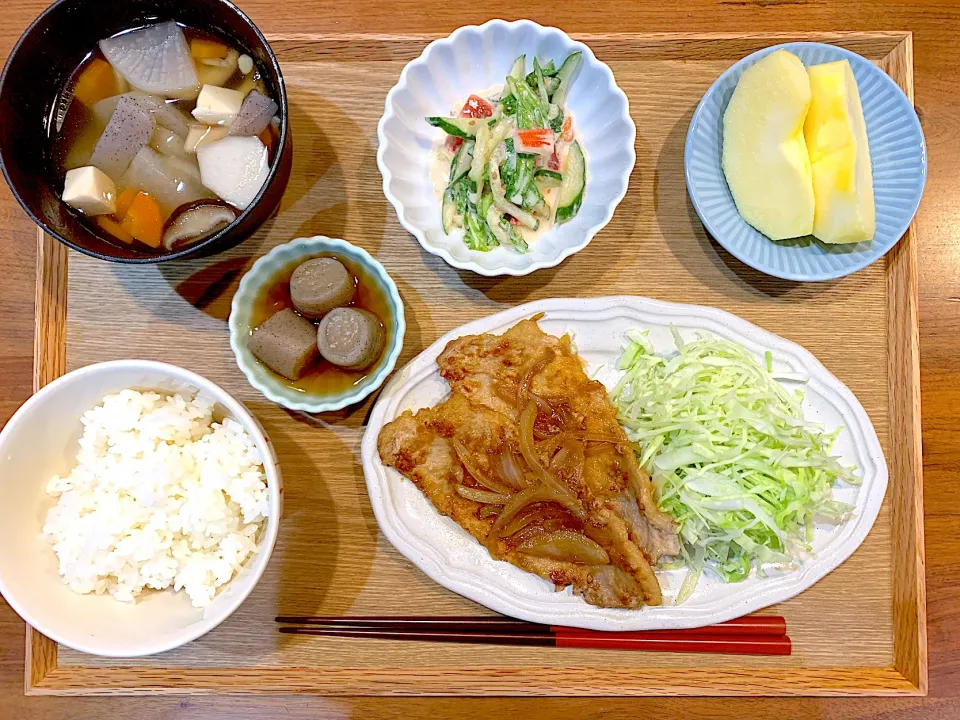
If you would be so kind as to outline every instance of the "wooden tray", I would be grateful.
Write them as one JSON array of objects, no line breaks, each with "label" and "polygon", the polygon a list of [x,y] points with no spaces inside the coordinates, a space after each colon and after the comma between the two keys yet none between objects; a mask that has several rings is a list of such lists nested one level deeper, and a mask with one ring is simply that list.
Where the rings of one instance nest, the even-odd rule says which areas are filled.
[{"label": "wooden tray", "polygon": [[[912,230],[885,259],[849,278],[821,284],[798,284],[765,277],[738,262],[709,240],[687,199],[681,154],[690,116],[704,91],[734,60],[772,43],[801,39],[836,42],[878,62],[912,98],[912,39],[900,32],[793,35],[577,35],[612,67],[630,102],[637,129],[637,163],[627,196],[609,225],[588,248],[556,267],[522,278],[486,278],[455,270],[422,250],[401,227],[383,195],[375,160],[376,128],[386,92],[432,37],[349,35],[292,35],[272,37],[288,85],[295,150],[293,174],[279,214],[239,248],[211,259],[152,266],[113,266],[70,252],[47,237],[40,238],[37,308],[36,383],[38,387],[75,367],[109,359],[135,357],[172,362],[203,374],[231,391],[258,416],[277,447],[286,482],[286,509],[273,559],[257,590],[219,629],[177,651],[137,660],[112,660],[82,655],[27,629],[26,691],[31,694],[211,693],[222,692],[432,695],[925,694],[927,685],[918,351],[916,241]],[[773,610],[786,616],[795,650],[789,658],[758,658],[317,639],[279,635],[273,621],[275,614],[485,614],[485,610],[429,581],[385,542],[370,510],[359,460],[360,439],[373,399],[349,410],[313,417],[285,411],[267,401],[245,382],[229,349],[226,319],[235,285],[253,260],[280,242],[317,233],[344,238],[377,255],[394,277],[406,305],[408,327],[401,365],[449,329],[520,302],[547,297],[631,294],[718,306],[807,347],[857,394],[875,425],[891,468],[890,492],[874,529],[854,557],[806,592]]]}]

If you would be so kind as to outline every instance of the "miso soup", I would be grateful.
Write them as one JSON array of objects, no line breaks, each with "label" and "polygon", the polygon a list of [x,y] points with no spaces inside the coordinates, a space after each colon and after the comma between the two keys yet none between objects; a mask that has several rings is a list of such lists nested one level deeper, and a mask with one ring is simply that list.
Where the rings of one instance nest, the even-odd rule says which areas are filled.
[{"label": "miso soup", "polygon": [[232,223],[259,193],[277,156],[280,130],[277,105],[256,62],[231,40],[170,21],[132,29],[101,41],[72,75],[57,106],[65,113],[52,128],[55,162],[63,182],[62,200],[80,213],[98,234],[117,244],[135,245],[140,250],[165,253],[198,241]]}]

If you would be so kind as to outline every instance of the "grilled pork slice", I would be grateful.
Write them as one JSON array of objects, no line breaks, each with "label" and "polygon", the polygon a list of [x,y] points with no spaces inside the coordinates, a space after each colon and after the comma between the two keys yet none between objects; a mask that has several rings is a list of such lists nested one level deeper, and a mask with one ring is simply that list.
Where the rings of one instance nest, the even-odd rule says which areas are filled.
[{"label": "grilled pork slice", "polygon": [[[517,421],[495,410],[471,403],[463,394],[455,392],[445,401],[432,408],[405,413],[382,429],[377,444],[382,461],[413,481],[441,513],[449,516],[487,548],[491,555],[553,582],[558,589],[569,585],[589,603],[603,607],[630,608],[661,604],[660,586],[642,549],[633,540],[630,525],[617,511],[617,499],[595,494],[586,484],[575,485],[577,470],[573,441],[558,445],[553,438],[536,444],[536,460],[564,481],[564,487],[554,489],[539,480],[523,457]],[[623,459],[611,450],[609,461],[604,454],[591,455],[589,466],[612,468]],[[608,480],[611,485],[624,486],[627,481],[623,471]]]},{"label": "grilled pork slice", "polygon": [[523,320],[501,335],[485,334],[461,337],[449,343],[437,360],[440,371],[454,392],[461,392],[473,403],[501,413],[518,421],[530,398],[537,402],[538,410],[534,431],[537,439],[553,436],[573,437],[583,440],[586,458],[582,482],[593,499],[621,518],[629,527],[631,540],[640,547],[650,564],[656,564],[662,555],[675,555],[680,551],[676,523],[657,506],[653,484],[646,472],[639,467],[603,385],[588,378],[568,336],[558,338],[543,332],[534,320]]}]

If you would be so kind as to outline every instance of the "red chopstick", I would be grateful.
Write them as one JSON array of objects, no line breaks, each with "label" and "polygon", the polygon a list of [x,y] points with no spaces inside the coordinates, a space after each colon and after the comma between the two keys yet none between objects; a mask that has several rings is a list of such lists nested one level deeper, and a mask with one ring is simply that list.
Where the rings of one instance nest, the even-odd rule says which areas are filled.
[{"label": "red chopstick", "polygon": [[763,616],[750,616],[706,627],[689,630],[667,630],[632,632],[602,632],[533,623],[501,617],[308,617],[282,616],[275,619],[282,623],[297,623],[307,627],[282,627],[279,631],[286,634],[460,643],[640,650],[668,652],[691,652],[766,655],[790,655],[791,643],[785,633],[786,627],[783,617]]}]

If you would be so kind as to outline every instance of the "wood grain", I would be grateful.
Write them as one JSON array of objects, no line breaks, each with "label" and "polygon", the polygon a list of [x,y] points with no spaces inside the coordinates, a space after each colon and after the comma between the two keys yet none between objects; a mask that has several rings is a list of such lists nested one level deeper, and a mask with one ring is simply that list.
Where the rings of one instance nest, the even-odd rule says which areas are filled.
[{"label": "wood grain", "polygon": [[[279,636],[269,619],[278,614],[377,614],[388,596],[390,613],[483,611],[429,581],[392,549],[377,532],[365,496],[357,452],[372,399],[352,410],[313,417],[288,412],[269,403],[243,381],[225,338],[225,319],[236,282],[256,256],[293,237],[319,233],[346,238],[378,256],[397,282],[407,308],[408,331],[400,364],[413,357],[440,335],[467,321],[521,302],[546,297],[636,294],[723,307],[808,347],[856,392],[874,422],[888,458],[907,453],[906,468],[913,468],[913,445],[889,442],[889,409],[914,400],[889,384],[888,344],[894,335],[906,339],[906,363],[916,362],[914,315],[886,311],[889,274],[902,264],[895,291],[915,296],[915,248],[908,237],[891,260],[833,284],[801,285],[762,276],[719,253],[692,212],[684,187],[681,149],[693,107],[716,76],[739,57],[787,36],[620,35],[588,38],[596,54],[611,65],[628,97],[638,130],[638,160],[629,194],[610,225],[586,250],[554,269],[522,278],[485,279],[454,270],[420,249],[398,225],[380,191],[373,150],[381,100],[404,64],[419,53],[429,37],[289,35],[271,39],[285,70],[297,149],[292,178],[278,216],[241,247],[208,260],[153,267],[113,267],[79,255],[69,260],[66,323],[67,369],[125,356],[179,363],[212,379],[248,405],[271,436],[284,469],[287,512],[273,559],[259,587],[234,616],[209,635],[177,651],[131,661],[92,658],[61,647],[57,671],[30,691],[83,693],[83,682],[96,679],[91,691],[214,691],[300,691],[340,694],[410,693],[409,678],[418,677],[416,693],[527,694],[758,693],[922,692],[918,588],[901,592],[913,623],[895,644],[893,564],[896,542],[917,548],[916,539],[892,538],[889,503],[856,556],[810,590],[776,609],[787,616],[795,652],[790,658],[754,658],[518,648],[443,646]],[[831,36],[879,61],[901,46],[906,36],[884,33]],[[919,475],[893,476],[911,498]],[[905,78],[910,71],[908,52],[892,69]],[[246,657],[249,672],[236,672],[236,657]],[[915,679],[904,680],[899,657]],[[110,298],[111,312],[103,313],[104,296]],[[54,277],[49,293],[63,289]]]},{"label": "wood grain", "polygon": [[583,697],[669,695],[785,696],[916,695],[921,691],[894,668],[856,667],[806,668],[774,668],[751,670],[749,680],[741,669],[688,668],[682,673],[662,668],[641,668],[624,677],[610,671],[616,662],[616,656],[607,668],[577,668],[575,680],[570,670],[546,669],[536,666],[512,669],[492,668],[460,668],[445,664],[414,669],[337,667],[333,668],[294,667],[272,670],[244,667],[180,670],[158,667],[118,667],[107,673],[95,667],[59,668],[29,692],[38,695],[49,694],[82,696],[140,694],[156,695],[229,693],[234,694],[321,694],[334,696],[377,695],[403,697],[464,695],[476,697],[503,696],[536,696]]},{"label": "wood grain", "polygon": [[[296,718],[438,718],[464,720],[480,717],[582,718],[701,717],[734,720],[756,717],[880,720],[960,717],[960,543],[960,516],[956,512],[960,482],[960,440],[954,426],[960,395],[960,229],[960,145],[956,141],[960,126],[955,80],[960,74],[960,45],[954,41],[960,17],[960,5],[952,0],[835,0],[806,0],[794,2],[695,0],[685,3],[639,3],[628,0],[594,0],[587,14],[577,5],[517,6],[504,0],[491,0],[481,6],[465,6],[430,0],[407,1],[307,0],[241,0],[242,7],[266,32],[448,33],[459,25],[481,22],[491,17],[523,15],[576,32],[600,33],[611,30],[751,32],[793,30],[908,28],[914,32],[916,55],[916,95],[931,158],[929,181],[918,219],[925,500],[929,606],[930,696],[926,698],[790,699],[733,699],[660,698],[464,699],[267,697],[113,698],[25,698],[21,695],[23,678],[22,621],[0,604],[0,708],[7,717],[43,720],[129,715],[146,720],[285,717]],[[0,247],[4,313],[0,313],[0,411],[5,419],[31,393],[35,270],[35,227],[0,183],[0,217],[6,232]],[[6,55],[23,29],[46,5],[46,0],[5,0],[0,25],[0,54]]]},{"label": "wood grain", "polygon": [[[892,483],[890,489],[893,513],[894,561],[894,597],[895,667],[925,694],[928,683],[926,617],[926,601],[923,508],[918,299],[916,237],[915,227],[911,227],[888,259],[888,292],[890,412],[892,436],[899,439],[899,451],[889,458],[891,475],[906,481]],[[880,63],[884,70],[898,82],[910,100],[914,100],[912,36],[908,36]]]}]

